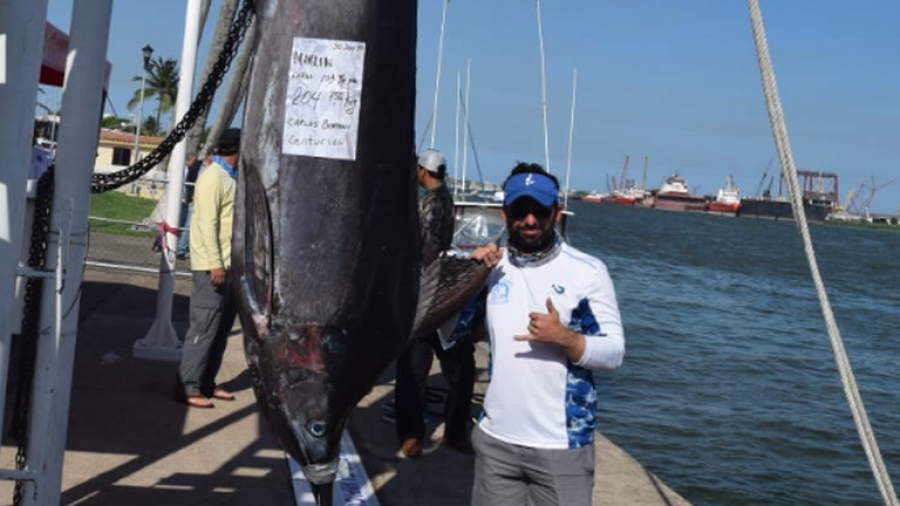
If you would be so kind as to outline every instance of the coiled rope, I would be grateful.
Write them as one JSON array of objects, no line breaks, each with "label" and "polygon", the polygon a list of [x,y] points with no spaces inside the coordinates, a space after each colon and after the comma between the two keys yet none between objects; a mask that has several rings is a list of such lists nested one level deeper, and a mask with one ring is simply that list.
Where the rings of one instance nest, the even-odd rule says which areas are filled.
[{"label": "coiled rope", "polygon": [[792,154],[767,44],[765,32],[757,0],[748,0],[753,32],[756,44],[761,76],[773,135],[785,177],[788,182],[792,208],[803,242],[806,255],[808,261],[843,387],[861,441],[885,504],[891,506],[900,506],[889,475],[883,461],[850,365],[817,264],[803,206],[802,195]]}]

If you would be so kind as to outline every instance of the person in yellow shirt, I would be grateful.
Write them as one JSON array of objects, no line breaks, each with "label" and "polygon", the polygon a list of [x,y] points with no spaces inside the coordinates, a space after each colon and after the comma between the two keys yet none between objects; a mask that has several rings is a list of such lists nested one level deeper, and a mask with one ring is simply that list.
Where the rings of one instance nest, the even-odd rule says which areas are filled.
[{"label": "person in yellow shirt", "polygon": [[233,128],[223,132],[216,145],[211,163],[198,176],[193,195],[194,211],[190,225],[190,257],[193,285],[191,298],[190,325],[185,338],[179,373],[179,397],[190,406],[200,408],[214,408],[212,398],[231,402],[236,396],[217,385],[215,379],[220,368],[227,344],[227,339],[236,318],[236,310],[231,291],[231,246],[233,217],[240,143],[240,130]]}]

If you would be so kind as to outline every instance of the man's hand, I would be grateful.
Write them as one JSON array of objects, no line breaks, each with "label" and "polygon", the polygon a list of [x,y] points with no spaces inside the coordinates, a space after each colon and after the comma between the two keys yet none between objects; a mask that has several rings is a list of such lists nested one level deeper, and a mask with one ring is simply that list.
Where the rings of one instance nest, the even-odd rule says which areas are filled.
[{"label": "man's hand", "polygon": [[225,284],[226,272],[224,268],[215,268],[210,270],[210,279],[211,283],[215,286],[221,286]]},{"label": "man's hand", "polygon": [[553,305],[552,300],[548,297],[546,301],[547,313],[529,312],[529,323],[528,328],[529,334],[514,336],[515,341],[532,341],[550,343],[554,343],[560,346],[571,362],[578,362],[584,353],[585,347],[584,337],[561,324],[559,314]]},{"label": "man's hand", "polygon": [[495,267],[499,262],[502,257],[502,251],[500,251],[496,243],[492,242],[487,245],[477,248],[470,254],[470,258],[478,261],[484,264],[486,267],[491,268]]}]

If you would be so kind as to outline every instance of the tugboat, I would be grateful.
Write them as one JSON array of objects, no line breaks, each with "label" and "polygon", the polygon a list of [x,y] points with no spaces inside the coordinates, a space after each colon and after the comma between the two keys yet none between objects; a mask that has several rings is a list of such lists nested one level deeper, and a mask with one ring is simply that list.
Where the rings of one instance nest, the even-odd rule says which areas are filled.
[{"label": "tugboat", "polygon": [[741,203],[738,187],[734,184],[732,176],[729,175],[723,188],[719,189],[715,199],[708,206],[708,212],[731,215],[736,215],[740,209]]},{"label": "tugboat", "polygon": [[633,205],[640,204],[646,197],[646,191],[636,187],[633,180],[627,180],[624,187],[614,190],[611,196],[607,201],[611,203],[623,205]]}]

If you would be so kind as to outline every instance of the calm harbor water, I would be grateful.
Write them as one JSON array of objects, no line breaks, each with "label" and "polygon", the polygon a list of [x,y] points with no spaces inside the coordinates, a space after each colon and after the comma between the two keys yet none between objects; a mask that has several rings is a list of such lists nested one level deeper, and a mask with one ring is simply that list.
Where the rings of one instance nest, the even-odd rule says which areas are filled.
[{"label": "calm harbor water", "polygon": [[[765,221],[577,202],[569,202],[575,215],[568,228],[570,243],[605,260],[615,281],[628,344],[625,365],[616,375],[600,377],[600,430],[695,505],[872,505],[882,503],[849,411],[795,223]],[[866,408],[895,487],[900,491],[900,233],[817,225],[811,228],[819,265]]]}]

